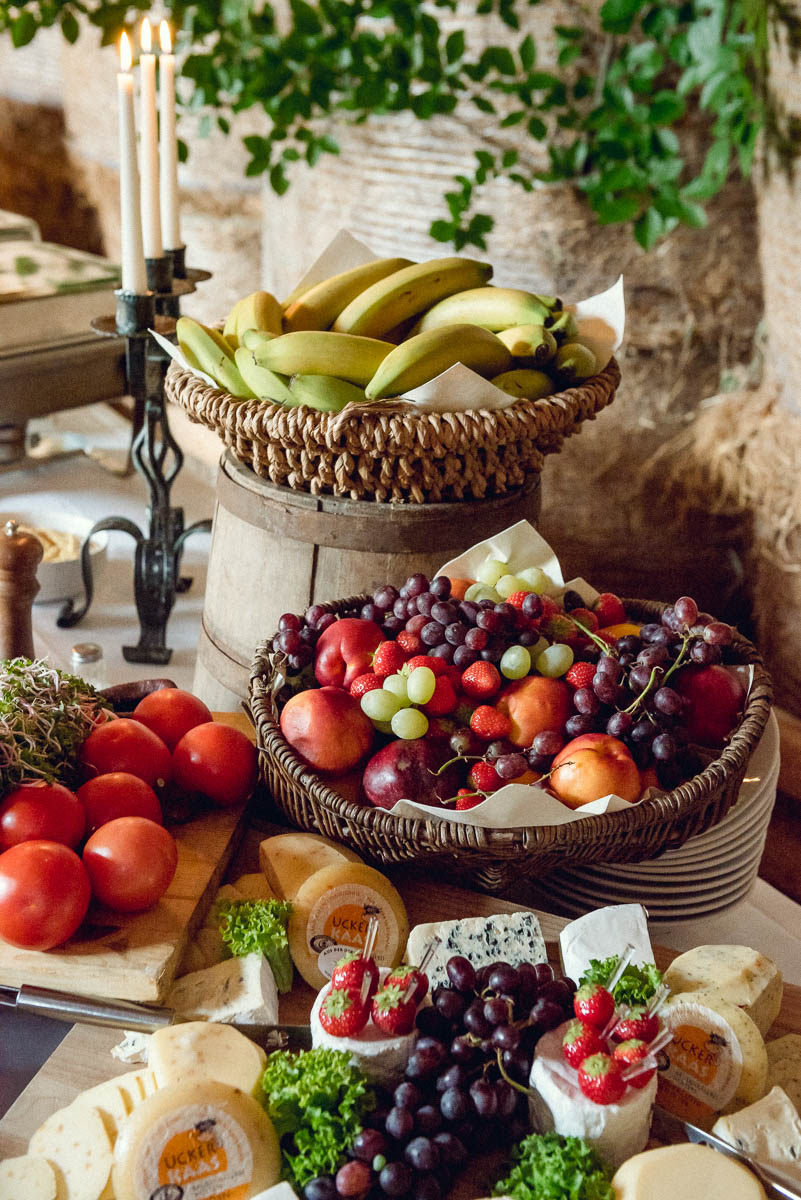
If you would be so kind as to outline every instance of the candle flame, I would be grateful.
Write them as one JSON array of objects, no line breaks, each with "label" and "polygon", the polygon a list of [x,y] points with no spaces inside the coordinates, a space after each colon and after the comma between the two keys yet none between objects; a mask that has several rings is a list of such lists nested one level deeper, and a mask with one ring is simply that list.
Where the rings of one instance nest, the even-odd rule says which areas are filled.
[{"label": "candle flame", "polygon": [[161,51],[164,53],[170,53],[172,49],[172,41],[170,28],[166,20],[162,20],[160,24],[159,31]]},{"label": "candle flame", "polygon": [[120,63],[122,72],[129,72],[132,64],[132,53],[130,41],[126,32],[122,32],[120,43]]},{"label": "candle flame", "polygon": [[141,25],[140,34],[140,42],[141,48],[144,53],[150,53],[152,48],[152,28],[148,19],[144,18]]}]

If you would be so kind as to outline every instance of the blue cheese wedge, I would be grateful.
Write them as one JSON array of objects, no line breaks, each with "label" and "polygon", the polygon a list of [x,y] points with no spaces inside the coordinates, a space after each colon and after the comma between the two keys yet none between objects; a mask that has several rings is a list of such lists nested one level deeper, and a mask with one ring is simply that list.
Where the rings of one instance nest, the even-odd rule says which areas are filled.
[{"label": "blue cheese wedge", "polygon": [[767,1042],[766,1047],[768,1062],[768,1087],[777,1086],[782,1087],[798,1111],[801,1112],[801,1034],[789,1034],[780,1038]]},{"label": "blue cheese wedge", "polygon": [[746,946],[736,945],[701,945],[677,957],[663,976],[673,992],[688,992],[713,988],[723,994],[729,1002],[742,1008],[754,1022],[764,1037],[778,1015],[781,1006],[783,989],[782,976],[775,964],[764,955]]},{"label": "blue cheese wedge", "polygon": [[785,1091],[780,1086],[774,1086],[768,1094],[757,1102],[731,1115],[720,1117],[711,1130],[714,1134],[758,1161],[769,1165],[801,1182],[801,1118]]},{"label": "blue cheese wedge", "polygon": [[560,955],[565,976],[578,982],[589,966],[592,959],[601,960],[620,954],[629,943],[635,948],[631,962],[636,966],[655,962],[649,936],[645,908],[637,903],[608,906],[595,910],[567,924],[559,935]]},{"label": "blue cheese wedge", "polygon": [[274,978],[269,964],[262,954],[255,953],[236,958],[232,958],[208,968],[188,974],[178,979],[167,996],[166,1005],[176,1011],[183,1018],[223,1023],[256,1024],[275,1024],[278,1020],[278,997]]},{"label": "blue cheese wedge", "polygon": [[437,935],[442,941],[426,969],[431,988],[447,983],[446,962],[453,956],[460,955],[468,958],[476,969],[502,960],[516,966],[524,962],[538,963],[547,961],[546,945],[539,922],[534,913],[527,910],[513,913],[417,925],[412,929],[407,943],[406,960],[413,965],[419,964],[431,939]]}]

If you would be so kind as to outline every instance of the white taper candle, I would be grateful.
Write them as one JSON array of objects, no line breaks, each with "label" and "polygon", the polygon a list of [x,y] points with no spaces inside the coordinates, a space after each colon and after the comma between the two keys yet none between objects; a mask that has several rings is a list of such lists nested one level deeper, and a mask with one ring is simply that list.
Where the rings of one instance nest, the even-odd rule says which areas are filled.
[{"label": "white taper candle", "polygon": [[170,30],[165,20],[160,23],[161,53],[159,57],[160,150],[160,193],[162,233],[164,243],[168,249],[177,249],[182,245],[180,233],[179,211],[177,137],[176,130],[175,84],[175,57],[172,51]]},{"label": "white taper candle", "polygon": [[141,293],[147,290],[140,212],[139,177],[137,163],[136,138],[134,111],[134,83],[131,71],[132,57],[130,44],[127,34],[122,33],[120,48],[121,69],[117,76],[120,144],[120,196],[122,263],[122,288],[127,291]]},{"label": "white taper candle", "polygon": [[156,101],[156,58],[152,51],[152,32],[149,20],[145,17],[141,26],[140,85],[141,198],[143,239],[146,258],[159,258],[163,256],[159,196],[159,174],[158,131]]}]

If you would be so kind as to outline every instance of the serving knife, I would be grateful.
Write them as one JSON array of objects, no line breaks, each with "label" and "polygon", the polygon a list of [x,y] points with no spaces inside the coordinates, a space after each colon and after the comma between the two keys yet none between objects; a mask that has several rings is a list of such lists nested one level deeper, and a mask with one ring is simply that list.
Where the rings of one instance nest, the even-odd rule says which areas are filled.
[{"label": "serving knife", "polygon": [[[0,1007],[69,1023],[80,1023],[121,1029],[138,1033],[151,1033],[163,1027],[184,1022],[188,1019],[165,1007],[152,1007],[125,1001],[109,1001],[28,985],[18,988],[0,985]],[[265,1049],[281,1049],[289,1046],[306,1049],[311,1048],[311,1030],[309,1025],[231,1023],[233,1027]]]},{"label": "serving knife", "polygon": [[784,1200],[801,1200],[801,1184],[795,1180],[772,1167],[752,1158],[716,1135],[680,1118],[656,1105],[654,1112],[652,1131],[658,1137],[671,1142],[686,1139],[693,1143],[706,1145],[739,1162],[750,1170],[759,1180],[769,1196],[780,1197]]}]

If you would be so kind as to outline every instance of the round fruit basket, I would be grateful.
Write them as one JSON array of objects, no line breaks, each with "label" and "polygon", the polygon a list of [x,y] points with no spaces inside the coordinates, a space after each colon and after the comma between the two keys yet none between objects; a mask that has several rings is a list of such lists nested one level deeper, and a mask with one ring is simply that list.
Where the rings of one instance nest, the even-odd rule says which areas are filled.
[{"label": "round fruit basket", "polygon": [[[259,743],[261,778],[278,806],[294,825],[329,836],[380,862],[415,864],[467,877],[474,885],[489,891],[499,891],[528,876],[538,878],[567,863],[630,862],[653,859],[665,851],[680,847],[688,838],[701,834],[721,820],[736,800],[750,756],[760,741],[771,711],[772,684],[754,645],[735,631],[732,650],[735,662],[753,666],[753,679],[741,721],[723,751],[698,774],[678,787],[621,811],[587,817],[561,825],[497,829],[487,829],[460,823],[395,817],[383,809],[354,802],[337,792],[335,779],[329,781],[312,771],[285,740],[279,728],[279,710],[275,694],[280,685],[283,656],[272,651],[271,640],[258,647],[250,679],[249,704]],[[666,605],[649,601],[625,600],[627,616],[639,622],[658,620]],[[355,616],[370,597],[365,595],[321,606],[339,616]]]},{"label": "round fruit basket", "polygon": [[542,470],[544,456],[559,450],[565,438],[613,401],[620,378],[619,366],[613,357],[603,371],[572,388],[535,401],[519,400],[505,408],[442,412],[420,411],[405,403],[387,402],[348,407],[339,413],[320,412],[305,406],[291,408],[258,400],[238,400],[172,362],[166,375],[167,397],[185,409],[192,420],[214,430],[242,463],[273,483],[316,494],[326,493],[358,499],[423,503],[480,498],[503,494],[522,485],[529,474]]}]

